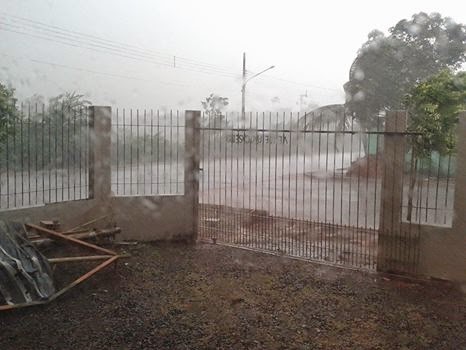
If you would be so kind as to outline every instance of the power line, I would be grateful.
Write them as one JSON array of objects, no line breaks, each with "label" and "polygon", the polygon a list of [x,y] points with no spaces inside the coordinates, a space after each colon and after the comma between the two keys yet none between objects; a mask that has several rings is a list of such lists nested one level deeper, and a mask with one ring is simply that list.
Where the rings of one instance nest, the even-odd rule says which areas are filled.
[{"label": "power line", "polygon": [[56,63],[29,58],[23,57],[18,57],[6,54],[0,53],[0,55],[16,59],[28,60],[34,63],[42,64],[51,66],[61,68],[69,69],[78,71],[107,76],[119,78],[133,80],[148,82],[153,82],[159,84],[167,85],[184,86],[189,86],[184,84],[162,81],[156,80],[150,80],[136,77],[132,76],[118,74],[91,70],[79,67],[72,66]]},{"label": "power line", "polygon": [[[65,39],[84,44],[116,51],[129,53],[145,57],[162,59],[165,60],[164,64],[170,67],[177,68],[171,65],[172,60],[175,56],[180,63],[180,61],[192,68],[197,68],[225,74],[238,75],[227,68],[179,56],[176,56],[139,48],[137,46],[125,44],[91,35],[68,30],[63,28],[20,17],[10,15],[0,12],[0,17],[9,21],[21,24],[23,27],[10,23],[3,22],[4,25],[14,26],[18,29],[26,30],[31,29],[42,32],[41,34],[45,34],[60,39]],[[23,32],[19,34],[27,34]]]},{"label": "power line", "polygon": [[[74,47],[87,49],[98,52],[109,54],[116,56],[127,58],[139,61],[143,61],[154,64],[171,68],[180,69],[198,73],[203,73],[213,75],[221,76],[229,78],[236,78],[238,75],[229,74],[213,71],[209,69],[201,67],[182,67],[178,65],[177,67],[173,67],[171,64],[154,60],[150,58],[141,57],[141,55],[129,53],[122,52],[118,52],[114,50],[110,50],[106,47],[99,46],[94,44],[84,43],[84,46],[80,41],[68,42],[70,41],[57,40],[57,36],[47,36],[39,35],[22,31],[0,27],[0,30],[33,37],[48,41]],[[6,23],[0,22],[1,25]]]},{"label": "power line", "polygon": [[[173,68],[170,64],[142,58],[116,52],[113,52],[103,49],[94,48],[76,44],[65,42],[34,34],[22,32],[16,30],[8,29],[0,27],[0,30],[14,33],[33,37],[52,42],[57,43],[63,44],[69,46],[79,48],[83,48],[91,50],[97,52],[104,53],[112,55],[130,59],[138,61],[142,61],[157,65],[164,66],[169,68]],[[229,78],[236,78],[236,76],[222,74],[220,73],[215,73],[200,69],[193,69],[181,67],[176,68],[186,70],[191,72],[208,74],[213,75],[221,76]]]},{"label": "power line", "polygon": [[[227,68],[183,57],[140,48],[134,45],[126,44],[92,35],[70,30],[60,27],[25,18],[12,15],[0,11],[0,17],[21,24],[19,25],[0,21],[0,25],[10,26],[16,29],[0,27],[0,30],[33,37],[52,42],[74,47],[87,49],[93,51],[158,65],[169,68],[186,70],[192,72],[201,73],[239,79],[241,75],[232,72]],[[299,82],[265,74],[263,77],[295,85],[316,89],[342,92],[339,89],[329,88],[307,83]],[[27,30],[37,31],[32,33]]]},{"label": "power line", "polygon": [[[22,17],[12,15],[0,11],[0,17],[2,13],[3,13],[3,17],[13,21],[22,23],[26,22],[34,24],[39,27],[52,28],[64,33],[73,34],[78,37],[86,37],[103,43],[110,44],[117,47],[124,48],[131,48],[138,51],[143,52],[150,53],[165,57],[171,58],[175,56],[171,54],[166,53],[162,53],[158,51],[143,49],[137,46],[123,43],[108,39],[101,38],[97,36],[92,35],[78,32],[70,30],[60,27],[52,25],[47,24]],[[227,70],[227,68],[200,61],[178,56],[175,57],[184,61],[188,61],[202,65],[208,67],[213,67],[224,70]]]},{"label": "power line", "polygon": [[[35,24],[31,27],[38,28],[48,28],[57,29],[53,32],[63,32],[68,34],[72,34],[76,37],[86,37],[95,41],[105,43],[109,43],[113,46],[122,48],[127,47],[131,47],[137,50],[139,49],[138,47],[126,44],[122,44],[108,39],[99,38],[99,37],[83,33],[81,33],[55,26],[32,20],[21,17],[11,15],[0,12],[0,17],[6,18],[9,20],[16,22],[23,23],[25,22]],[[171,55],[165,54],[159,54],[165,57],[171,57]]]},{"label": "power line", "polygon": [[[97,52],[108,54],[138,61],[142,61],[161,66],[164,66],[169,68],[173,68],[170,64],[141,57],[130,54],[121,53],[107,50],[105,48],[101,49],[84,45],[85,46],[74,43],[66,42],[34,34],[22,32],[21,31],[3,28],[0,27],[0,30],[33,37],[48,41],[78,48],[83,48],[91,50]],[[181,69],[193,72],[221,76],[229,78],[236,78],[236,76],[213,72],[202,68],[194,69],[187,67],[176,67],[177,69]]]}]

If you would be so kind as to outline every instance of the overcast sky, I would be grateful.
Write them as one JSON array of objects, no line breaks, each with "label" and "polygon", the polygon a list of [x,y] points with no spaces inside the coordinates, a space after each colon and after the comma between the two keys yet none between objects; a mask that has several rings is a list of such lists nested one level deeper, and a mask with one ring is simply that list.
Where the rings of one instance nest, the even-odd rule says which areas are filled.
[{"label": "overcast sky", "polygon": [[[278,107],[296,109],[299,96],[307,92],[309,99],[320,105],[344,102],[343,86],[348,78],[348,70],[359,48],[371,30],[378,29],[385,32],[398,21],[420,11],[440,13],[462,23],[466,23],[466,2],[457,0],[365,1],[318,1],[170,0],[98,0],[69,0],[43,1],[0,0],[0,80],[12,84],[21,99],[36,93],[49,97],[65,91],[76,91],[86,94],[95,104],[145,108],[149,107],[200,108],[200,100],[212,92],[228,97],[232,103],[230,109],[239,109],[241,98],[241,86],[242,53],[247,52],[247,69],[256,73],[274,64],[274,69],[250,81],[247,86],[247,110],[270,110]],[[130,45],[119,50],[119,55],[102,47],[92,50],[60,43],[60,28]],[[41,26],[23,19],[28,19],[55,26],[55,36],[40,30]],[[276,96],[280,102],[270,102]],[[201,74],[191,70],[205,70]]]}]

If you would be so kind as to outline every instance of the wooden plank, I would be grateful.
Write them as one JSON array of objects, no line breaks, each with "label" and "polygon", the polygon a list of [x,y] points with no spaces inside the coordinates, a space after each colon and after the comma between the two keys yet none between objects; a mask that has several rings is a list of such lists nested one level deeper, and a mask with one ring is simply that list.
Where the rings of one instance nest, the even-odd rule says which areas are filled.
[{"label": "wooden plank", "polygon": [[42,227],[32,224],[26,224],[26,226],[46,235],[49,237],[57,239],[62,241],[69,242],[99,251],[106,254],[113,255],[113,256],[118,254],[115,252],[98,246],[81,240],[73,237],[67,236],[62,234]]},{"label": "wooden plank", "polygon": [[[95,238],[101,238],[115,235],[121,232],[120,228],[117,227],[113,229],[106,229],[95,231],[79,233],[75,233],[69,234],[65,232],[60,232],[60,233],[69,237],[75,238],[81,240]],[[53,242],[53,240],[49,238],[42,238],[38,235],[39,239],[30,240],[32,243],[38,246],[49,244]]]},{"label": "wooden plank", "polygon": [[96,255],[92,256],[83,256],[67,257],[51,258],[47,259],[50,264],[64,263],[71,262],[91,261],[98,260],[104,260],[108,259],[112,257],[112,255]]},{"label": "wooden plank", "polygon": [[116,255],[109,258],[111,259],[106,260],[85,274],[81,276],[73,282],[56,293],[50,298],[49,297],[49,302],[56,299],[57,298],[72,288],[86,280],[95,274],[109,265],[116,261],[119,257],[120,256]]}]

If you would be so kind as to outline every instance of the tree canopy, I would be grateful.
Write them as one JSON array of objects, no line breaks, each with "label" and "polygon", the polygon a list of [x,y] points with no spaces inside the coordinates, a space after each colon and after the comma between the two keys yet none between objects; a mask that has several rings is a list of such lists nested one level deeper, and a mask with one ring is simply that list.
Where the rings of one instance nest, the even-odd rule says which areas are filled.
[{"label": "tree canopy", "polygon": [[434,151],[444,154],[450,153],[455,149],[456,133],[456,125],[458,121],[458,113],[463,110],[466,110],[466,72],[463,71],[456,74],[449,70],[443,70],[440,73],[429,79],[416,85],[405,97],[404,104],[409,113],[409,130],[421,134],[413,139],[413,150],[416,155],[421,157],[429,155]]},{"label": "tree canopy", "polygon": [[346,102],[345,106],[348,112],[356,118],[364,129],[369,129],[375,126],[377,118],[381,111],[403,108],[404,95],[418,83],[431,77],[444,69],[458,69],[466,60],[466,25],[455,23],[451,18],[443,17],[439,13],[427,14],[422,12],[412,16],[411,20],[403,19],[390,29],[388,37],[378,30],[370,32],[367,40],[362,46],[350,69],[349,80],[344,86],[346,94]]},{"label": "tree canopy", "polygon": [[[429,79],[416,85],[404,98],[404,107],[409,111],[409,120],[408,127],[410,131],[420,133],[416,136],[409,138],[411,149],[411,161],[410,182],[408,194],[408,202],[407,221],[411,220],[413,208],[414,190],[417,179],[416,170],[420,165],[418,160],[428,159],[430,165],[433,152],[437,152],[441,155],[452,153],[455,149],[456,137],[456,125],[458,121],[458,112],[466,108],[466,72],[454,73],[450,70],[446,69]],[[440,169],[440,160],[437,168]],[[446,175],[449,176],[449,170]]]},{"label": "tree canopy", "polygon": [[225,117],[222,112],[226,107],[229,103],[228,98],[224,97],[212,93],[204,100],[206,101],[201,101],[202,106],[204,110],[205,115],[204,115],[207,119],[206,123],[208,127],[225,127],[226,125]]},{"label": "tree canopy", "polygon": [[84,95],[73,92],[66,92],[55,97],[49,98],[49,110],[58,110],[62,109],[66,111],[70,110],[73,111],[78,111],[82,109],[91,105],[91,102],[88,100],[86,100]]}]

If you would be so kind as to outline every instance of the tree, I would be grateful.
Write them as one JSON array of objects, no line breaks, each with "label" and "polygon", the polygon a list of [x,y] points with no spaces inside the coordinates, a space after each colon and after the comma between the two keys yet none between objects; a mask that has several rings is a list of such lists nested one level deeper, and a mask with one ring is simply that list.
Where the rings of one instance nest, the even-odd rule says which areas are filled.
[{"label": "tree", "polygon": [[78,121],[82,120],[85,115],[86,108],[93,104],[88,100],[84,98],[84,95],[73,92],[66,92],[49,99],[47,111],[47,116],[52,122],[57,124],[64,123],[67,125],[72,123]]},{"label": "tree", "polygon": [[25,99],[24,102],[25,105],[36,106],[37,104],[38,108],[39,108],[44,105],[45,105],[45,97],[41,95],[36,93],[31,96]]},{"label": "tree", "polygon": [[49,99],[48,104],[47,111],[43,121],[51,130],[56,140],[59,149],[63,148],[65,151],[65,157],[58,157],[55,161],[62,166],[78,155],[85,151],[87,147],[87,129],[88,125],[87,114],[87,108],[92,104],[90,100],[85,99],[84,95],[73,91],[63,93]]},{"label": "tree", "polygon": [[17,101],[14,95],[14,88],[9,88],[1,83],[0,84],[0,144],[4,141],[8,134],[12,131],[12,127],[14,122],[18,115],[18,110],[16,105]]},{"label": "tree", "polygon": [[431,77],[446,68],[457,69],[466,61],[466,26],[457,23],[448,17],[444,18],[439,13],[427,14],[422,12],[412,16],[411,20],[402,19],[393,27],[389,29],[390,36],[385,36],[382,32],[375,30],[369,33],[367,42],[363,44],[350,69],[349,80],[344,86],[346,94],[346,108],[358,121],[362,129],[369,130],[376,126],[378,117],[382,111],[387,110],[400,109],[403,105],[403,99],[407,92],[417,84]]},{"label": "tree", "polygon": [[430,79],[417,85],[405,97],[404,104],[410,114],[409,131],[421,134],[412,140],[413,151],[421,157],[427,157],[434,151],[444,154],[448,154],[454,151],[456,141],[455,128],[458,121],[458,113],[466,108],[466,71],[459,72],[455,74],[450,70],[444,70]]},{"label": "tree", "polygon": [[[48,106],[45,106],[43,97],[36,94],[29,98],[17,108],[13,89],[9,89],[0,84],[0,168],[8,162],[9,169],[23,170],[24,164],[34,164],[34,168],[43,168],[49,166],[58,167],[68,165],[75,166],[73,160],[80,158],[86,151],[89,143],[88,132],[87,107],[92,103],[76,92],[67,92],[49,99]],[[4,152],[9,152],[6,158]]]},{"label": "tree", "polygon": [[204,118],[206,119],[205,124],[208,127],[220,127],[218,128],[226,127],[228,124],[225,117],[222,112],[227,107],[229,103],[228,98],[224,97],[212,93],[204,100],[206,101],[201,101],[204,111]]},{"label": "tree", "polygon": [[409,121],[408,130],[419,134],[411,139],[411,172],[410,186],[408,194],[408,213],[407,220],[411,219],[413,197],[416,180],[416,171],[418,160],[429,158],[430,159],[432,152],[437,152],[441,155],[450,154],[454,152],[456,141],[455,129],[458,122],[458,113],[466,108],[466,72],[459,72],[455,74],[450,70],[443,70],[432,78],[416,85],[405,97],[404,104],[409,113]]}]

